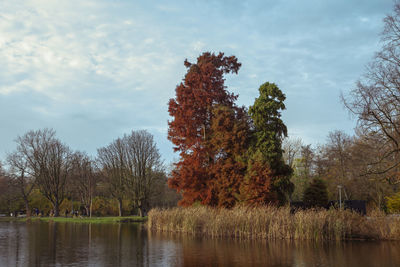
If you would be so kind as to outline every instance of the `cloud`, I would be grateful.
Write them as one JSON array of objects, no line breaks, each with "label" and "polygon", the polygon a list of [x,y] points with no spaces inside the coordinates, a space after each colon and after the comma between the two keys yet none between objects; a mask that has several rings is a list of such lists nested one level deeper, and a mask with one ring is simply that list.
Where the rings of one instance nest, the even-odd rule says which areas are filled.
[{"label": "cloud", "polygon": [[392,0],[319,2],[311,1],[296,2],[278,1],[160,1],[156,4],[140,1],[71,0],[67,1],[39,0],[0,1],[0,118],[4,124],[0,137],[7,148],[0,148],[0,152],[10,148],[13,139],[26,130],[43,127],[55,128],[62,139],[75,148],[81,148],[95,154],[97,148],[130,130],[147,128],[155,135],[165,157],[173,158],[171,146],[166,137],[168,99],[174,96],[174,88],[183,78],[186,70],[182,63],[186,57],[193,62],[202,51],[223,52],[237,56],[242,65],[239,75],[227,75],[228,89],[239,94],[239,104],[251,105],[258,93],[257,88],[265,81],[276,82],[287,95],[285,119],[290,132],[297,132],[308,140],[324,140],[328,130],[345,125],[349,130],[353,122],[342,122],[348,117],[338,101],[339,91],[349,89],[362,72],[365,65],[378,47],[378,34],[382,27],[382,19],[392,6]]},{"label": "cloud", "polygon": [[[33,91],[41,93],[59,102],[69,98],[81,97],[82,80],[94,94],[96,89],[89,86],[97,80],[103,80],[111,85],[115,84],[119,87],[141,90],[147,85],[149,76],[155,72],[161,74],[170,68],[175,62],[169,58],[163,42],[155,43],[154,38],[158,33],[144,32],[144,26],[132,20],[116,17],[103,22],[104,11],[97,7],[94,1],[85,2],[85,6],[90,9],[85,11],[77,10],[75,3],[56,5],[50,3],[53,1],[31,1],[22,6],[20,2],[3,4],[2,15],[0,19],[0,32],[2,37],[0,43],[0,59],[3,63],[1,70],[0,79],[8,82],[0,84],[0,94],[8,94],[20,91],[28,92]],[[65,90],[69,84],[71,89]],[[78,90],[72,89],[79,86]],[[22,73],[24,78],[20,79]],[[134,87],[139,84],[143,86]]]}]

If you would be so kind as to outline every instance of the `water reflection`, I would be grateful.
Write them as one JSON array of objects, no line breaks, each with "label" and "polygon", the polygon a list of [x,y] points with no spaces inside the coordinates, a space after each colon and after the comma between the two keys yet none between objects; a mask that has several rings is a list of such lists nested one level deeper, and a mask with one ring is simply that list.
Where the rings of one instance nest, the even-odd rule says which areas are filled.
[{"label": "water reflection", "polygon": [[400,242],[356,242],[326,243],[274,241],[264,242],[240,241],[220,239],[195,238],[190,236],[147,233],[140,224],[93,224],[32,222],[34,223],[0,222],[0,266],[62,266],[66,265],[71,266],[400,266]]}]

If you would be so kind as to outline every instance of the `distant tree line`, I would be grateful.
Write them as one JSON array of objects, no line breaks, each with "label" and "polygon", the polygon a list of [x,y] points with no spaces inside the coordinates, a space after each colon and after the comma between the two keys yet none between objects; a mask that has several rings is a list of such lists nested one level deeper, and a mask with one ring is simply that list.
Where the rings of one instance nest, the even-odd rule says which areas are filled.
[{"label": "distant tree line", "polygon": [[89,157],[86,153],[79,151],[73,151],[56,137],[55,131],[50,129],[34,130],[16,138],[16,150],[9,154],[0,169],[0,213],[14,213],[23,210],[29,217],[32,211],[59,216],[74,210],[86,215],[114,215],[135,214],[144,216],[149,209],[156,206],[174,206],[180,196],[167,187],[165,169],[152,135],[146,131],[133,131],[129,134],[115,140],[107,146],[99,149],[96,159]]}]

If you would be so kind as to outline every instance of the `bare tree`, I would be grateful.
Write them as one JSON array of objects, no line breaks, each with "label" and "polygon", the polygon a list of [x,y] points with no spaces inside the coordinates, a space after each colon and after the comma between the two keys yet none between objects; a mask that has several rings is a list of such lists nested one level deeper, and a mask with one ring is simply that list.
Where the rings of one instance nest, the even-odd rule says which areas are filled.
[{"label": "bare tree", "polygon": [[126,135],[122,138],[117,139],[107,146],[98,150],[98,161],[108,184],[108,188],[113,197],[117,199],[119,204],[119,216],[122,216],[122,200],[127,197],[131,199],[135,208],[137,208],[140,216],[143,216],[148,206],[151,196],[155,189],[155,183],[162,180],[163,171],[159,153],[154,142],[152,135],[146,131],[133,131],[130,135]]},{"label": "bare tree", "polygon": [[0,212],[15,213],[13,212],[20,209],[20,206],[18,202],[20,198],[20,196],[17,190],[17,189],[13,183],[13,180],[8,176],[6,172],[2,172],[2,170],[0,167]]},{"label": "bare tree", "polygon": [[352,146],[353,142],[351,137],[342,131],[334,131],[329,133],[328,138],[328,143],[327,145],[329,148],[327,152],[327,157],[330,163],[336,165],[338,171],[336,175],[341,179],[339,179],[342,183],[347,178],[351,167],[348,165],[352,163],[351,162],[350,147]]},{"label": "bare tree", "polygon": [[282,145],[283,147],[283,152],[284,150],[283,156],[286,163],[287,164],[292,168],[294,168],[295,159],[298,158],[303,144],[302,145],[302,140],[299,138],[285,138]]},{"label": "bare tree", "polygon": [[95,190],[96,185],[98,176],[94,170],[94,162],[84,153],[80,152],[76,152],[72,155],[71,176],[71,189],[77,193],[82,204],[84,205],[87,215],[92,216],[92,207]]},{"label": "bare tree", "polygon": [[26,213],[27,217],[30,217],[31,213],[29,202],[29,197],[35,185],[34,179],[29,173],[29,168],[28,163],[20,153],[15,152],[7,156],[7,161],[10,167],[9,174],[10,178],[13,179],[15,186],[17,187],[25,205]]},{"label": "bare tree", "polygon": [[381,152],[378,158],[369,163],[370,166],[364,175],[380,175],[382,180],[386,180],[390,183],[400,183],[399,171],[400,159],[400,3],[396,2],[394,8],[394,14],[387,16],[384,20],[385,25],[381,40],[382,42],[382,48],[376,55],[373,61],[369,65],[363,78],[359,80],[356,86],[347,97],[342,96],[343,103],[348,110],[358,118],[359,130],[365,137],[379,142]]},{"label": "bare tree", "polygon": [[295,186],[295,190],[291,196],[291,200],[297,201],[302,199],[304,191],[307,187],[313,176],[314,163],[314,155],[315,157],[314,149],[309,145],[302,145],[299,149],[299,156],[295,158],[293,163],[294,169],[294,173],[291,178],[291,180]]},{"label": "bare tree", "polygon": [[55,136],[55,131],[50,129],[43,129],[45,130],[31,131],[27,132],[25,135],[18,137],[16,141],[17,145],[17,150],[16,152],[20,161],[26,163],[26,173],[35,179],[35,181],[43,195],[52,203],[54,214],[55,217],[59,216],[60,206],[64,199],[65,195],[65,188],[71,165],[71,154],[69,148],[58,140]]},{"label": "bare tree", "polygon": [[118,204],[119,216],[123,215],[122,205],[122,201],[126,195],[126,171],[125,152],[126,148],[122,139],[118,138],[106,147],[98,149],[98,160],[101,170],[106,182],[108,191],[114,198],[118,200]]},{"label": "bare tree", "polygon": [[124,136],[124,140],[127,146],[126,154],[127,168],[127,183],[135,208],[137,208],[140,216],[143,216],[148,207],[149,202],[152,192],[154,192],[154,188],[156,181],[162,181],[165,176],[164,174],[159,152],[151,134],[144,130],[142,131],[132,131],[131,135]]}]

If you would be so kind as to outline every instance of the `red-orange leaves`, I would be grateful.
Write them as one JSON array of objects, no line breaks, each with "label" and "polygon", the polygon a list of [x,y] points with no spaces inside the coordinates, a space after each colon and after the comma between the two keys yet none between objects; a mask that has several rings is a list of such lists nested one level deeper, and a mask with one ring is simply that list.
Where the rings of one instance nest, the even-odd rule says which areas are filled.
[{"label": "red-orange leaves", "polygon": [[240,188],[242,200],[246,203],[255,205],[276,204],[277,202],[277,197],[275,192],[271,191],[271,184],[273,177],[273,171],[269,168],[268,164],[259,159],[262,157],[257,157],[250,160],[249,159],[248,172]]},{"label": "red-orange leaves", "polygon": [[262,96],[257,99],[250,116],[245,108],[239,108],[235,103],[237,96],[227,91],[224,85],[224,74],[231,73],[237,73],[241,65],[234,56],[226,57],[221,52],[217,55],[209,53],[204,53],[197,58],[197,63],[191,63],[186,60],[184,64],[188,69],[183,82],[176,87],[176,97],[169,101],[169,114],[173,119],[169,123],[168,139],[174,144],[175,151],[179,152],[180,160],[175,164],[175,168],[168,181],[170,187],[182,193],[183,198],[179,204],[187,206],[196,203],[212,206],[232,207],[239,202],[255,205],[273,203],[279,198],[279,192],[283,196],[290,186],[284,178],[290,174],[290,169],[275,162],[281,163],[281,133],[277,131],[274,122],[278,120],[279,127],[286,129],[280,118],[280,114],[276,109],[282,109],[281,103],[285,99],[278,98],[280,105],[269,105],[274,102],[275,93],[279,89],[275,86],[276,91],[267,90],[261,91]]},{"label": "red-orange leaves", "polygon": [[217,202],[213,186],[214,175],[212,171],[212,166],[214,162],[214,151],[207,145],[212,135],[211,125],[213,116],[212,112],[215,105],[223,105],[232,108],[237,97],[225,90],[223,74],[230,73],[237,73],[241,65],[234,56],[229,57],[225,57],[222,52],[217,55],[207,52],[198,57],[196,64],[185,61],[185,66],[189,69],[183,82],[176,87],[176,97],[169,100],[169,113],[173,120],[169,122],[168,138],[174,145],[175,151],[180,151],[180,161],[175,164],[175,169],[170,178],[169,185],[182,193],[183,198],[180,204],[185,205],[190,205],[197,201],[209,205],[215,205]]},{"label": "red-orange leaves", "polygon": [[239,198],[239,189],[246,171],[246,161],[245,157],[248,144],[248,136],[249,132],[248,119],[245,109],[236,107],[232,108],[220,105],[215,107],[213,111],[213,119],[211,127],[212,137],[208,144],[214,155],[214,163],[211,170],[214,177],[213,187],[217,195],[217,205],[224,207],[233,207]]}]

